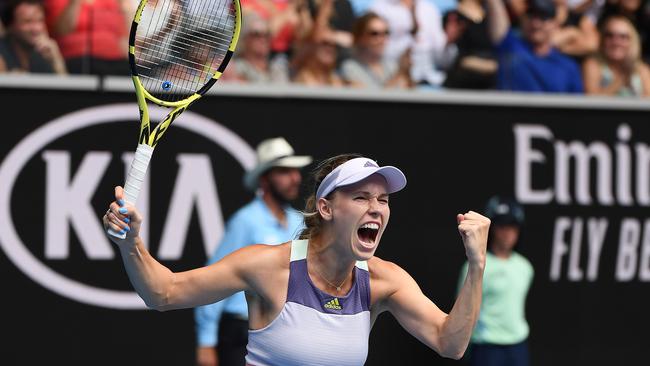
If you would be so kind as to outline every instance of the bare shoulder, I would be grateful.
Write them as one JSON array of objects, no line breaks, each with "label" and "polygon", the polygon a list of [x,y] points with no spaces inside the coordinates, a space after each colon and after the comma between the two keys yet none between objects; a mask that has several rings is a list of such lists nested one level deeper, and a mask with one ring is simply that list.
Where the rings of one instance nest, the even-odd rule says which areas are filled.
[{"label": "bare shoulder", "polygon": [[371,301],[373,304],[389,297],[397,291],[401,287],[413,281],[412,277],[402,268],[398,265],[394,263],[377,257],[374,257],[367,261],[370,275]]},{"label": "bare shoulder", "polygon": [[280,245],[257,244],[247,246],[232,253],[242,260],[249,267],[255,269],[277,269],[280,267],[289,267],[290,246],[290,242],[279,244]]},{"label": "bare shoulder", "polygon": [[374,256],[367,262],[369,269],[371,279],[380,280],[386,280],[392,277],[397,276],[401,273],[406,273],[400,266],[392,262]]}]

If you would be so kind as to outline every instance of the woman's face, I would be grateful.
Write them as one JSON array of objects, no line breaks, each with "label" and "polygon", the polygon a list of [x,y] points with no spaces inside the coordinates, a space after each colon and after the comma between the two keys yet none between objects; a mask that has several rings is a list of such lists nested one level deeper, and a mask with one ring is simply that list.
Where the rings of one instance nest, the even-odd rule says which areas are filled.
[{"label": "woman's face", "polygon": [[624,62],[629,58],[631,46],[631,36],[632,38],[631,30],[626,22],[619,20],[611,20],[606,25],[602,34],[603,40],[603,52],[606,59],[613,62]]},{"label": "woman's face", "polygon": [[330,201],[331,207],[331,221],[335,236],[339,242],[344,243],[349,242],[354,257],[358,260],[368,260],[373,256],[389,220],[390,210],[388,202],[387,183],[384,177],[378,174],[374,174],[364,180],[352,185],[341,187],[334,193]]},{"label": "woman's face", "polygon": [[359,47],[374,54],[380,55],[383,53],[389,31],[387,23],[379,18],[375,18],[369,21],[363,33],[359,39]]},{"label": "woman's face", "polygon": [[257,55],[268,55],[270,51],[270,43],[271,39],[269,30],[265,22],[258,21],[251,25],[251,28],[246,35],[245,51]]},{"label": "woman's face", "polygon": [[337,54],[336,45],[336,41],[333,33],[327,33],[317,38],[315,42],[315,49],[314,56],[317,61],[322,65],[333,67],[336,65]]}]

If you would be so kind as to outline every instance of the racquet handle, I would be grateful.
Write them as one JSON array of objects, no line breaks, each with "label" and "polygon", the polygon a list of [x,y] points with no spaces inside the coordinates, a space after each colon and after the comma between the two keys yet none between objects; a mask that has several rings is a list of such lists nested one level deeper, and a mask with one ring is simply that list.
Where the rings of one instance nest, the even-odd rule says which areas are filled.
[{"label": "racquet handle", "polygon": [[[127,203],[135,205],[145,178],[147,170],[154,148],[145,144],[139,144],[137,148],[132,162],[130,167],[124,187],[124,198]],[[126,233],[122,234],[109,228],[108,233],[113,236],[123,239],[126,237]]]}]

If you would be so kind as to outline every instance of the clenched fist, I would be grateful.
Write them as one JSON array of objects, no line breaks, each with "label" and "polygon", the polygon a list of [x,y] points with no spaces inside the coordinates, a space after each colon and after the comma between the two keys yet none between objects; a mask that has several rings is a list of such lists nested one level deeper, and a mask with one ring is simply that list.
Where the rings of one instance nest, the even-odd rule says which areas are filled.
[{"label": "clenched fist", "polygon": [[466,213],[457,215],[458,229],[464,244],[467,258],[470,263],[484,264],[486,256],[488,233],[489,233],[490,219],[480,214],[473,211],[470,211]]}]

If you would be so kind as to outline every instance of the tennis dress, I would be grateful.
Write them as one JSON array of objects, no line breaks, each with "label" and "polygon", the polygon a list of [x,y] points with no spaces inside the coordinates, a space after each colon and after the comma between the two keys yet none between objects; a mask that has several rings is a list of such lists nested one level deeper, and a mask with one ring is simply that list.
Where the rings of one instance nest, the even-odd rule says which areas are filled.
[{"label": "tennis dress", "polygon": [[354,282],[349,292],[344,296],[338,297],[327,294],[317,288],[308,276],[306,256],[308,240],[294,240],[291,245],[290,273],[289,277],[287,299],[280,314],[267,326],[258,330],[249,330],[249,336],[246,360],[247,364],[255,366],[319,366],[359,366],[365,363],[367,356],[370,327],[370,288],[368,267],[366,262],[358,262],[354,268]]}]

